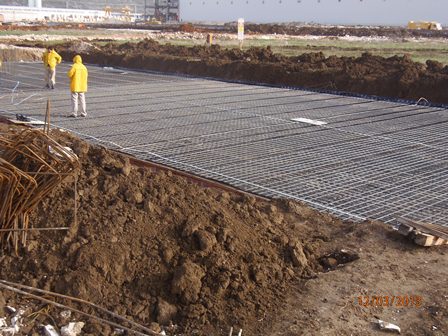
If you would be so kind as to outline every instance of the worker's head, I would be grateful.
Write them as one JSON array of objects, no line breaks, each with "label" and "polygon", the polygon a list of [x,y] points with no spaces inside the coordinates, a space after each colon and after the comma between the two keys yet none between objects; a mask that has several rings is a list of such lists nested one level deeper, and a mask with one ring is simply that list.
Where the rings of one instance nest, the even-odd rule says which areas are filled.
[{"label": "worker's head", "polygon": [[80,55],[76,55],[75,57],[74,55],[73,62],[76,63],[82,63],[82,59]]},{"label": "worker's head", "polygon": [[48,46],[47,49],[49,51],[53,51],[54,49],[54,47],[52,46]]}]

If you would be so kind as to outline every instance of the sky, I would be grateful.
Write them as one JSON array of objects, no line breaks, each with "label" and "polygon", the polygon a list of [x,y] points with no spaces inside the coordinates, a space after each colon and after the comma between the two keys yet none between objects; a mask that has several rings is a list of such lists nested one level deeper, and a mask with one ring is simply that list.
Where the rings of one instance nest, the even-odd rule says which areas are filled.
[{"label": "sky", "polygon": [[412,20],[436,21],[448,26],[448,0],[180,0],[181,20],[188,21],[226,22],[236,21],[240,17],[252,22],[312,22],[326,24],[333,24],[396,25],[401,26]]}]

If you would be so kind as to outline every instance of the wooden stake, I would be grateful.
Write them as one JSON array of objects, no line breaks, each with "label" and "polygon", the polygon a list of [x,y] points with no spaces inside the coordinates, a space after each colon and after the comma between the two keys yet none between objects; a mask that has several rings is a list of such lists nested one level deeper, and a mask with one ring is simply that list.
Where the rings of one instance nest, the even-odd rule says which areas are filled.
[{"label": "wooden stake", "polygon": [[49,97],[47,100],[46,110],[45,123],[44,128],[44,132],[47,134],[49,134],[50,128],[50,114],[51,103]]},{"label": "wooden stake", "polygon": [[77,199],[78,192],[77,187],[78,181],[78,177],[77,173],[75,173],[74,178],[74,228],[77,228],[78,223],[77,218],[77,212],[78,208]]}]

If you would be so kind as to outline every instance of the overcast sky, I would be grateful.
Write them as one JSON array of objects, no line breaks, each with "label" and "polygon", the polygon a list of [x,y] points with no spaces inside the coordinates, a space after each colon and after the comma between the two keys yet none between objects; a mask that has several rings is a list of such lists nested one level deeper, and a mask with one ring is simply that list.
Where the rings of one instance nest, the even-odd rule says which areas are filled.
[{"label": "overcast sky", "polygon": [[332,24],[372,24],[395,25],[404,25],[410,20],[420,20],[437,21],[448,26],[448,0],[180,0],[181,12],[181,19],[185,21],[233,21],[242,16],[246,21],[261,22],[312,22]]}]

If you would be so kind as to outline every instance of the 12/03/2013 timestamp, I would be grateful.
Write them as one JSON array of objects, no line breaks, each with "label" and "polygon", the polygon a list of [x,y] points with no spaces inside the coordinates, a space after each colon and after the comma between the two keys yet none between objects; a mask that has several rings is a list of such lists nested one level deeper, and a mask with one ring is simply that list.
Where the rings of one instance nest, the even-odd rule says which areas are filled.
[{"label": "12/03/2013 timestamp", "polygon": [[391,295],[363,295],[355,298],[355,304],[365,307],[395,307],[399,308],[406,307],[413,307],[418,308],[422,306],[423,302],[422,296],[418,295],[397,295],[399,296]]}]

